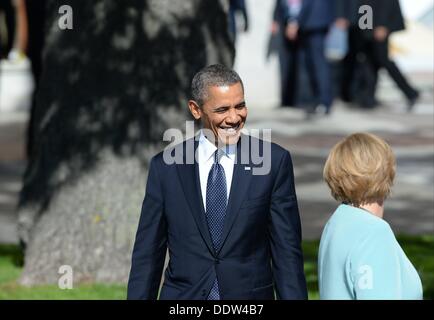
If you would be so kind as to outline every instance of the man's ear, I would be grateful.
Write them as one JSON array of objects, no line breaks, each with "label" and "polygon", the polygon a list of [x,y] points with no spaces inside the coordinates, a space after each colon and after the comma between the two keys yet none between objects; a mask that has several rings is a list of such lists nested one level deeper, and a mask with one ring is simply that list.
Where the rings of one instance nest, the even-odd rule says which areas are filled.
[{"label": "man's ear", "polygon": [[200,119],[202,115],[202,111],[200,107],[197,103],[197,102],[193,100],[189,100],[188,102],[188,106],[190,110],[191,113],[196,120],[198,120]]}]

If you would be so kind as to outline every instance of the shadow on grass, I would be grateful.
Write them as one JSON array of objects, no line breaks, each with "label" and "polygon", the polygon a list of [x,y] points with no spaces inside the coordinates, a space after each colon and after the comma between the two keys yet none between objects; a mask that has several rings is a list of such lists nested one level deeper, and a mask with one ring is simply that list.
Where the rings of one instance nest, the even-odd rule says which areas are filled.
[{"label": "shadow on grass", "polygon": [[24,263],[24,253],[21,247],[17,245],[0,245],[0,258],[4,259],[5,260],[9,260],[14,266],[19,267],[23,267]]}]

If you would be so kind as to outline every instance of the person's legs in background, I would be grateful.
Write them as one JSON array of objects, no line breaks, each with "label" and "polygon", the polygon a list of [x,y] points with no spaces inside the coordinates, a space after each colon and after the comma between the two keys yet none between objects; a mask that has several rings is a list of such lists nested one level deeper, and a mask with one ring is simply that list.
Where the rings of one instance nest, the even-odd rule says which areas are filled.
[{"label": "person's legs in background", "polygon": [[291,41],[285,40],[286,59],[285,72],[285,78],[284,76],[285,83],[282,82],[282,101],[284,102],[283,106],[297,106],[298,75],[299,48],[299,41]]},{"label": "person's legs in background", "polygon": [[235,42],[236,38],[236,30],[237,32],[236,25],[236,11],[234,7],[230,6],[228,16],[228,28],[232,41]]},{"label": "person's legs in background", "polygon": [[1,42],[0,54],[0,58],[5,58],[13,47],[15,36],[15,29],[16,21],[15,10],[12,4],[12,0],[0,0],[0,11],[3,13],[6,30],[3,30],[0,36],[2,37]]},{"label": "person's legs in background", "polygon": [[306,66],[312,89],[318,101],[318,105],[316,105],[314,110],[307,110],[310,111],[319,112],[318,107],[324,108],[324,113],[329,114],[331,110],[333,99],[330,65],[325,56],[324,52],[325,38],[328,30],[320,30],[318,31],[308,32],[303,35],[306,53]]},{"label": "person's legs in background", "polygon": [[36,117],[34,116],[36,112],[36,99],[40,82],[40,77],[42,73],[43,66],[42,65],[42,50],[44,46],[45,38],[44,30],[45,20],[45,4],[46,0],[26,0],[26,5],[28,10],[29,30],[29,37],[28,56],[31,61],[33,74],[35,82],[35,90],[32,99],[31,115],[27,131],[27,155],[30,157],[35,147],[35,139],[33,135]]},{"label": "person's legs in background", "polygon": [[358,63],[357,59],[360,53],[363,40],[357,27],[351,27],[348,31],[348,54],[342,62],[342,73],[340,83],[340,98],[345,102],[353,102],[355,97],[354,94],[354,87],[356,75],[356,71]]},{"label": "person's legs in background", "polygon": [[401,72],[395,62],[390,59],[389,54],[389,38],[387,37],[385,41],[380,42],[375,40],[372,45],[372,57],[376,60],[375,64],[380,68],[382,67],[386,69],[388,73],[393,80],[406,97],[408,102],[408,109],[411,110],[419,96],[419,92],[409,84],[407,80]]},{"label": "person's legs in background", "polygon": [[288,81],[289,57],[290,54],[286,43],[286,39],[280,34],[278,40],[279,40],[278,53],[279,62],[280,80],[280,106],[289,106],[290,104],[288,96],[288,89],[289,85]]},{"label": "person's legs in background", "polygon": [[42,71],[42,51],[44,44],[44,35],[45,13],[44,9],[46,0],[26,0],[26,5],[28,13],[29,35],[29,40],[27,54],[32,63],[32,71],[35,78],[36,85],[38,83],[40,75]]},{"label": "person's legs in background", "polygon": [[357,93],[355,96],[355,100],[360,107],[366,109],[371,109],[375,108],[378,104],[376,97],[376,92],[378,76],[378,72],[380,68],[378,61],[373,54],[373,41],[371,40],[364,39],[363,43],[357,56],[357,74],[356,87]]}]

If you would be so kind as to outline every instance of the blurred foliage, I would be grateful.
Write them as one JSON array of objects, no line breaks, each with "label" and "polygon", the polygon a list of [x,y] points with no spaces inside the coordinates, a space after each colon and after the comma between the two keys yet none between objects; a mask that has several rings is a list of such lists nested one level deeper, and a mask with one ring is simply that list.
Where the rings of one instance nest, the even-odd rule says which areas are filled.
[{"label": "blurred foliage", "polygon": [[[61,290],[55,285],[38,286],[30,288],[24,287],[17,284],[17,280],[21,272],[23,263],[23,255],[19,246],[13,245],[0,245],[0,299],[81,299],[85,300],[112,299],[125,299],[126,295],[126,285],[82,284],[77,286],[72,290]],[[397,236],[398,240],[410,260],[416,268],[422,280],[424,291],[424,299],[434,299],[434,235],[425,235],[423,236]],[[317,255],[319,244],[319,240],[314,241],[303,241],[303,246],[305,262],[305,270],[309,293],[309,299],[319,299],[317,276]]]}]

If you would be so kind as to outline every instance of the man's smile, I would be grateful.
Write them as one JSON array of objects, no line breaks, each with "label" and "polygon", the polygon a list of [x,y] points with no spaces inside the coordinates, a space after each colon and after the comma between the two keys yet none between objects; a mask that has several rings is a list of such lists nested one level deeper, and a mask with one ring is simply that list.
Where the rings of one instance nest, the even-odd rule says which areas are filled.
[{"label": "man's smile", "polygon": [[225,126],[223,125],[219,126],[219,129],[223,131],[224,133],[229,135],[233,135],[237,134],[238,131],[240,127],[240,123],[236,124],[238,125],[230,126]]}]

